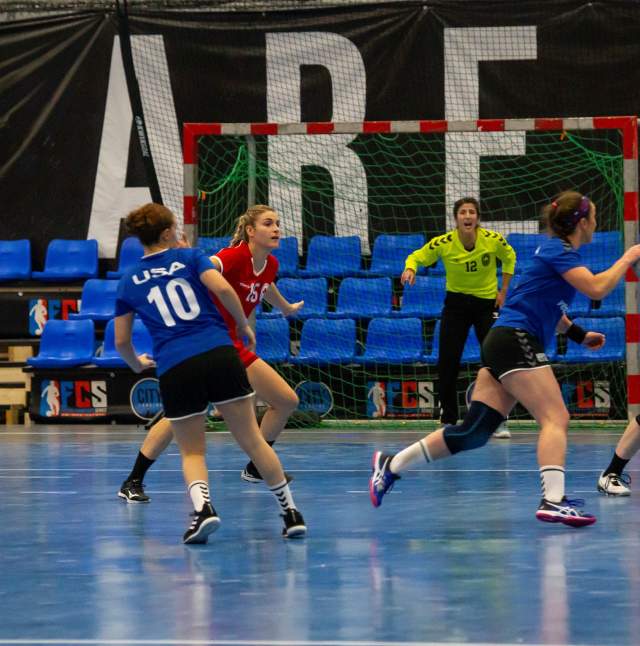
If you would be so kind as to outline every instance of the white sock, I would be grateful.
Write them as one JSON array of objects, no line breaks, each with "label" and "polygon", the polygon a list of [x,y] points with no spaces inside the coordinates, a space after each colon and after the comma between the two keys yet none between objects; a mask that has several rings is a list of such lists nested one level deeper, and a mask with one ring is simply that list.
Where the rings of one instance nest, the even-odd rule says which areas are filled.
[{"label": "white sock", "polygon": [[206,503],[210,503],[210,496],[208,484],[206,481],[198,480],[190,483],[188,487],[189,494],[190,496],[196,512],[200,512]]},{"label": "white sock", "polygon": [[551,502],[560,503],[565,493],[565,472],[564,467],[556,465],[546,465],[539,468],[540,473],[542,492],[542,497]]},{"label": "white sock", "polygon": [[405,470],[417,462],[425,461],[428,463],[433,461],[428,449],[426,440],[424,438],[419,441],[402,450],[393,457],[390,463],[389,468],[393,473],[398,474]]},{"label": "white sock", "polygon": [[269,489],[274,495],[282,512],[285,512],[289,509],[296,509],[296,507],[288,484],[286,479],[280,483]]}]

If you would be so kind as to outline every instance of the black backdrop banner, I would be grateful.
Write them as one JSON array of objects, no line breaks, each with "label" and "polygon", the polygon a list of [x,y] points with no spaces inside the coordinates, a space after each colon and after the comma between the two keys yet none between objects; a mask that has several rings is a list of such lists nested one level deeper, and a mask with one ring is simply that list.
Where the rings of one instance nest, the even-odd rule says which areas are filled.
[{"label": "black backdrop banner", "polygon": [[[164,202],[180,214],[182,207],[182,182],[180,124],[187,121],[315,121],[491,118],[638,114],[640,110],[640,15],[636,1],[599,3],[567,1],[461,2],[436,2],[357,6],[346,8],[246,13],[145,11],[128,15],[132,49],[148,133]],[[0,58],[4,69],[0,85],[0,198],[6,239],[31,238],[35,250],[34,267],[41,265],[47,242],[54,237],[98,237],[102,256],[114,257],[119,217],[150,196],[127,91],[114,12],[79,12],[0,24]]]}]

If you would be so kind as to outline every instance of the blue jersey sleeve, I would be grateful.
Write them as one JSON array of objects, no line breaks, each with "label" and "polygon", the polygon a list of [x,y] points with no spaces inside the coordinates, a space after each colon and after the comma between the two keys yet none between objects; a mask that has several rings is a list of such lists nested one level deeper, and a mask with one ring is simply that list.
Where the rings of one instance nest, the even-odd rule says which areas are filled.
[{"label": "blue jersey sleeve", "polygon": [[198,276],[204,272],[211,269],[216,269],[215,265],[205,253],[202,249],[195,249],[194,257],[193,260],[196,267],[197,272]]},{"label": "blue jersey sleeve", "polygon": [[581,266],[585,266],[581,256],[577,250],[573,249],[570,244],[555,237],[553,244],[542,245],[538,250],[536,254],[556,272],[561,275],[572,269]]},{"label": "blue jersey sleeve", "polygon": [[128,313],[134,311],[134,309],[125,299],[124,293],[126,285],[125,281],[125,277],[120,279],[117,291],[115,309],[115,316],[120,316]]}]

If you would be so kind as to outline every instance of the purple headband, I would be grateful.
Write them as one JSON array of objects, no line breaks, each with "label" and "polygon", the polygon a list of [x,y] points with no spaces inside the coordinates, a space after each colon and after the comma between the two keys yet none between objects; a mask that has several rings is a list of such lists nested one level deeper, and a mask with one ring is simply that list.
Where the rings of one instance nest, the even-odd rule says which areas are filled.
[{"label": "purple headband", "polygon": [[577,224],[580,219],[588,217],[590,208],[590,201],[587,196],[583,196],[577,209],[568,218],[571,223]]}]

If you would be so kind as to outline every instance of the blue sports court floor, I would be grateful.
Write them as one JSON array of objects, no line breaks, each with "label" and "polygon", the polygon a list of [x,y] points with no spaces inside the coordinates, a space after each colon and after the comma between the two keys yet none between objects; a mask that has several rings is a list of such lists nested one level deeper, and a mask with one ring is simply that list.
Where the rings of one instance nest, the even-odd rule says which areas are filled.
[{"label": "blue sports court floor", "polygon": [[191,508],[181,479],[179,456],[173,444],[147,476],[148,505],[127,505],[115,495],[136,454],[144,433],[121,427],[3,427],[0,433],[0,644],[195,644],[280,646],[390,644],[640,644],[640,489],[628,499],[606,499],[595,492],[595,477],[607,463],[620,431],[572,431],[567,477],[568,493],[584,497],[599,523],[583,529],[539,523],[533,516],[540,496],[533,433],[516,432],[512,441],[494,440],[485,448],[408,473],[377,510],[371,507],[366,487],[373,448],[397,449],[423,435],[419,431],[323,430],[287,431],[276,447],[294,479],[293,492],[310,528],[306,540],[283,541],[276,504],[264,486],[245,483],[238,476],[246,460],[226,433],[208,433],[212,493],[223,524],[206,546],[184,547],[180,541]]}]

